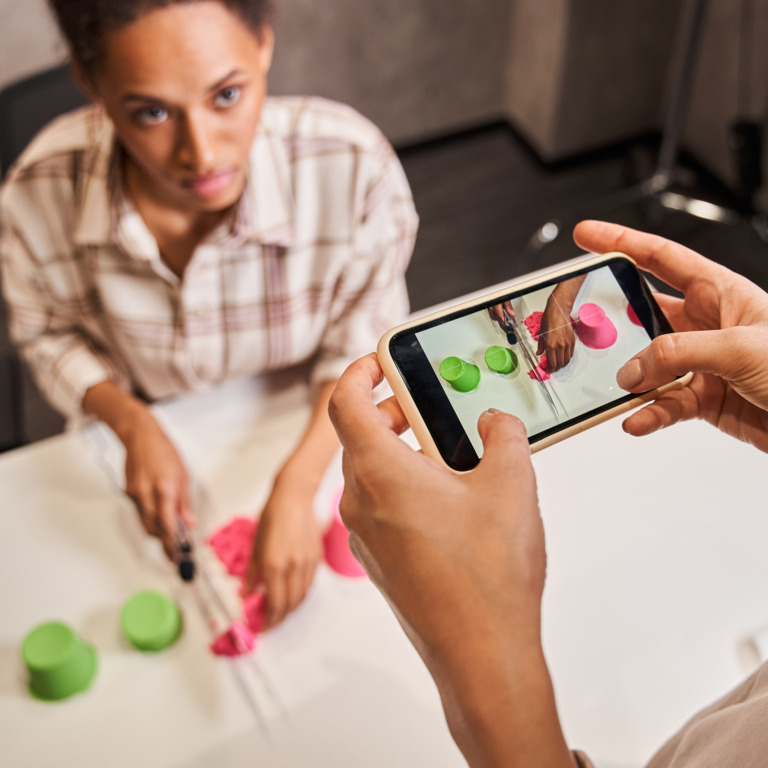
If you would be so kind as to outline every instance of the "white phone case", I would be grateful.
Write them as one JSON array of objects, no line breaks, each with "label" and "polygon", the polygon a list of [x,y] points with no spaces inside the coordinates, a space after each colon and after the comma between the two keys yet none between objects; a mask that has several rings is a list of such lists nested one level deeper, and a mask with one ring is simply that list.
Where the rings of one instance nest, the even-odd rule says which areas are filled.
[{"label": "white phone case", "polygon": [[[390,341],[395,334],[415,328],[453,313],[490,303],[496,298],[501,298],[513,291],[530,290],[541,284],[590,267],[596,267],[617,257],[635,263],[631,258],[621,253],[615,252],[599,256],[595,256],[527,281],[513,282],[499,290],[402,324],[390,330],[380,339],[377,349],[378,359],[387,380],[407,419],[418,442],[425,454],[446,466],[426,423],[411,396],[390,353]],[[689,373],[668,384],[631,399],[590,418],[562,429],[532,444],[531,451],[535,452],[655,399],[666,392],[684,386],[690,381],[693,374]],[[449,466],[450,471],[459,472]]]}]

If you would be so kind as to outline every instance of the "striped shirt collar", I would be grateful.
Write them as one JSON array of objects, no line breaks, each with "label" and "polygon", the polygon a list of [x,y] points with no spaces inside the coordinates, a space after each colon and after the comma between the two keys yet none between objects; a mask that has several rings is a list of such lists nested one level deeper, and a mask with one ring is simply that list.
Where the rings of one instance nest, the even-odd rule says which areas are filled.
[{"label": "striped shirt collar", "polygon": [[[253,242],[289,247],[294,243],[294,204],[290,182],[288,155],[283,141],[269,127],[269,110],[266,106],[252,146],[246,185],[232,215],[228,220],[229,234],[237,243]],[[121,193],[120,148],[114,137],[114,130],[110,120],[96,122],[95,151],[84,160],[90,164],[82,190],[78,196],[81,202],[73,238],[75,245],[102,245],[117,242],[122,218],[136,212],[130,200]],[[140,252],[151,258],[150,250],[142,248]]]}]

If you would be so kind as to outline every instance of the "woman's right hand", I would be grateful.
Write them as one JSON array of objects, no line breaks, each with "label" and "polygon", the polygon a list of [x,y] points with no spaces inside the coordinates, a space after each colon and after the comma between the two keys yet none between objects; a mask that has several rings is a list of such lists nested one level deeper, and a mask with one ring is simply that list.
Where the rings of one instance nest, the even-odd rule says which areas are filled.
[{"label": "woman's right hand", "polygon": [[146,405],[111,381],[105,380],[89,388],[83,399],[83,410],[94,415],[110,427],[126,448],[125,478],[127,494],[134,502],[145,530],[151,535],[159,538],[169,559],[173,561],[176,555],[176,542],[179,516],[187,526],[194,527],[195,521],[191,508],[189,490],[190,478],[180,455]]},{"label": "woman's right hand", "polygon": [[175,447],[157,422],[151,417],[141,423],[125,440],[126,453],[125,473],[127,494],[135,504],[142,524],[147,533],[160,539],[167,557],[173,561],[176,555],[176,544],[179,516],[188,527],[194,526],[195,522],[190,503],[190,479],[186,468]]},{"label": "woman's right hand", "polygon": [[682,246],[659,237],[605,222],[584,221],[574,229],[574,241],[583,248],[597,253],[620,251],[633,258],[640,268],[653,274],[683,293],[683,299],[657,293],[656,297],[676,332],[660,336],[623,366],[617,378],[620,387],[633,392],[646,391],[667,383],[690,371],[695,373],[690,383],[679,389],[670,391],[624,420],[624,430],[633,435],[644,435],[686,419],[702,418],[728,434],[768,452],[768,295],[752,282]]}]

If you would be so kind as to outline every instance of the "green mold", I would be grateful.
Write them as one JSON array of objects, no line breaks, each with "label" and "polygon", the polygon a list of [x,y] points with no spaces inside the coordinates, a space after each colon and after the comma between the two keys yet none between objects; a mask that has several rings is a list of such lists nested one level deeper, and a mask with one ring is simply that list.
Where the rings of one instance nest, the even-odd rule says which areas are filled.
[{"label": "green mold", "polygon": [[495,345],[488,348],[485,353],[485,361],[488,367],[493,371],[503,374],[508,374],[514,372],[518,367],[518,359],[516,354],[510,349]]},{"label": "green mold", "polygon": [[47,701],[55,701],[64,699],[89,688],[96,673],[98,662],[95,649],[80,638],[74,630],[62,622],[52,621],[39,625],[28,634],[22,645],[21,654],[29,675],[28,685],[30,693],[36,698]]},{"label": "green mold", "polygon": [[442,361],[439,368],[440,376],[455,390],[461,392],[468,392],[477,388],[480,381],[480,369],[475,365],[454,356],[450,356]]},{"label": "green mold", "polygon": [[133,646],[143,651],[160,651],[172,645],[181,633],[182,623],[179,608],[171,598],[164,594],[149,589],[137,593],[124,605],[121,616],[121,622],[124,633]]}]

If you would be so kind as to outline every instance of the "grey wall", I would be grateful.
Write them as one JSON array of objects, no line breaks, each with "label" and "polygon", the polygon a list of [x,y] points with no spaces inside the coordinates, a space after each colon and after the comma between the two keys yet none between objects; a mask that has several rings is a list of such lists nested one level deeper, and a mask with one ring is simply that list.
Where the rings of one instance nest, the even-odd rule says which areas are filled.
[{"label": "grey wall", "polygon": [[511,34],[507,66],[508,79],[504,99],[505,110],[543,158],[555,160],[658,128],[666,86],[668,67],[680,11],[680,3],[667,0],[644,0],[640,2],[618,2],[610,0],[514,0],[511,19]]},{"label": "grey wall", "polygon": [[[277,0],[278,15],[276,23],[277,49],[269,86],[273,93],[306,93],[327,96],[353,105],[379,125],[393,142],[407,142],[502,116],[500,96],[504,82],[510,0],[368,0],[327,0]],[[19,78],[62,62],[66,54],[43,0],[0,0],[0,25],[4,41],[0,49],[0,87]]]},{"label": "grey wall", "polygon": [[65,50],[48,10],[44,0],[0,0],[0,28],[2,36],[2,45],[0,45],[0,87],[21,78],[47,68],[61,61],[65,55]]},{"label": "grey wall", "polygon": [[[269,87],[276,93],[315,93],[348,102],[379,124],[393,142],[407,143],[507,115],[544,159],[555,160],[660,127],[665,104],[669,61],[686,0],[326,0],[276,0],[278,48]],[[736,115],[736,49],[740,0],[711,0],[685,139],[685,146],[723,180],[734,179],[726,138],[727,125]],[[65,54],[43,0],[0,0],[0,26],[4,39],[0,51],[0,85],[62,61]],[[768,45],[768,0],[752,0],[756,15],[751,30],[754,56],[749,111],[763,123],[768,99]]]},{"label": "grey wall", "polygon": [[270,84],[272,92],[321,94],[353,105],[378,124],[393,141],[404,142],[470,125],[503,115],[500,99],[504,84],[510,0],[392,0],[385,1],[338,0],[322,3],[312,0],[279,0],[276,28],[277,48]]}]

